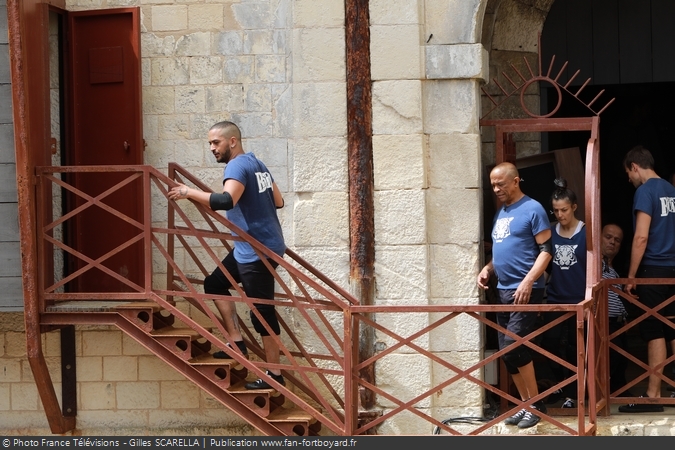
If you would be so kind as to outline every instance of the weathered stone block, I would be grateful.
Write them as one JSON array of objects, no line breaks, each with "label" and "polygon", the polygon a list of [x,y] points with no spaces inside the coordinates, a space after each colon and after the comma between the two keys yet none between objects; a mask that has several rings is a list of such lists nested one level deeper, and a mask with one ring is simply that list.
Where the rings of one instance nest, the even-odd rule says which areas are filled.
[{"label": "weathered stone block", "polygon": [[399,81],[381,81],[373,83],[373,134],[403,135],[420,134],[422,130],[422,101],[421,82],[417,80],[401,80]]},{"label": "weathered stone block", "polygon": [[459,44],[457,45],[429,45],[425,47],[425,67],[427,79],[479,79],[483,81],[489,80],[489,74],[488,53],[482,44]]},{"label": "weathered stone block", "polygon": [[425,120],[424,127],[425,132],[429,134],[444,134],[455,132],[474,134],[478,134],[479,130],[478,126],[479,116],[480,88],[478,80],[451,80],[449,81],[427,81],[424,85],[424,116]]},{"label": "weathered stone block", "polygon": [[138,373],[137,358],[132,356],[115,356],[111,357],[103,357],[103,373],[105,381],[134,381],[138,379]]},{"label": "weathered stone block", "polygon": [[17,382],[21,381],[21,365],[19,359],[13,359],[3,358],[0,362],[0,383],[4,383]]},{"label": "weathered stone block", "polygon": [[115,384],[107,382],[91,382],[87,383],[80,383],[79,395],[78,397],[80,401],[80,409],[85,410],[108,410],[116,408],[115,393]]},{"label": "weathered stone block", "polygon": [[427,235],[425,203],[425,192],[421,190],[388,190],[386,191],[376,191],[374,195],[374,220],[376,241],[377,245],[405,245],[422,244],[426,242]]},{"label": "weathered stone block", "polygon": [[161,407],[167,409],[192,409],[199,408],[200,404],[200,389],[194,383],[187,381],[165,381],[160,383],[161,395]]},{"label": "weathered stone block", "polygon": [[420,14],[423,10],[424,2],[405,0],[371,0],[369,3],[370,25],[386,25],[409,24],[417,24],[421,23],[421,18]]},{"label": "weathered stone block", "polygon": [[116,385],[116,396],[117,408],[122,409],[152,409],[160,407],[160,390],[158,382],[118,382]]},{"label": "weathered stone block", "polygon": [[339,81],[344,80],[346,75],[345,62],[345,37],[343,28],[300,28],[293,30],[293,81],[298,82]]},{"label": "weathered stone block", "polygon": [[181,56],[209,56],[211,53],[211,34],[207,32],[196,32],[196,33],[181,35],[176,42],[176,55]]},{"label": "weathered stone block", "polygon": [[236,57],[225,58],[225,62],[223,64],[223,74],[225,83],[251,83],[255,81],[255,56],[234,56]]},{"label": "weathered stone block", "polygon": [[14,411],[33,411],[39,409],[39,399],[36,386],[34,383],[11,383],[10,387],[11,405],[11,409]]},{"label": "weathered stone block", "polygon": [[265,29],[272,28],[272,24],[274,19],[271,9],[271,5],[270,2],[243,2],[232,4],[231,6],[235,19],[243,29]]},{"label": "weathered stone block", "polygon": [[277,42],[275,40],[276,33],[274,31],[265,29],[261,30],[245,30],[243,36],[243,54],[268,54],[275,53],[275,47]]},{"label": "weathered stone block", "polygon": [[437,44],[475,43],[479,41],[481,30],[483,13],[487,2],[479,0],[425,0],[425,9],[426,36],[433,34],[429,44]]},{"label": "weathered stone block", "polygon": [[476,277],[480,269],[480,258],[478,250],[478,244],[466,245],[431,245],[429,249],[430,255],[430,267],[432,275],[430,279],[430,292],[432,298],[477,298]]},{"label": "weathered stone block", "polygon": [[287,81],[286,72],[286,63],[287,57],[284,55],[258,55],[256,58],[256,81],[264,83],[282,83]]},{"label": "weathered stone block", "polygon": [[179,380],[183,380],[184,376],[153,355],[149,356],[138,356],[138,379],[144,381],[156,381]]},{"label": "weathered stone block", "polygon": [[429,242],[439,244],[445,244],[473,242],[479,242],[482,220],[482,205],[481,201],[482,191],[478,189],[429,189],[426,196],[428,215],[427,220],[429,231]]},{"label": "weathered stone block", "polygon": [[221,57],[192,57],[190,64],[190,84],[213,84],[222,83],[223,79],[222,65],[222,61]]},{"label": "weathered stone block", "polygon": [[147,86],[143,88],[143,112],[146,114],[173,114],[175,105],[174,96],[174,87],[159,87]]},{"label": "weathered stone block", "polygon": [[[375,190],[400,189],[422,189],[427,187],[426,170],[426,154],[427,140],[422,134],[405,136],[399,135],[373,135],[373,165]],[[414,149],[419,149],[418,153]]]},{"label": "weathered stone block", "polygon": [[298,83],[293,86],[293,116],[295,135],[308,137],[321,136],[345,136],[347,132],[346,123],[346,107],[345,84],[336,82],[326,82],[322,83]]},{"label": "weathered stone block", "polygon": [[427,272],[427,248],[423,245],[408,245],[404,246],[376,246],[376,257],[375,270],[377,298],[396,299],[402,299],[407,302],[416,299],[427,298],[428,289]]},{"label": "weathered stone block", "polygon": [[326,193],[318,192],[310,195],[301,195],[295,203],[294,212],[294,227],[295,245],[304,247],[317,246],[326,246],[331,247],[347,245],[349,239],[348,230],[348,220],[347,193],[331,192]]},{"label": "weathered stone block", "polygon": [[429,144],[429,185],[434,188],[464,188],[477,189],[481,187],[481,148],[480,135],[474,134],[453,133],[449,134],[431,135],[428,140]]},{"label": "weathered stone block", "polygon": [[[461,314],[448,321],[439,325],[432,330],[429,334],[430,349],[435,352],[467,351],[476,351],[476,349],[482,347],[483,337],[483,325],[477,320],[466,314]],[[430,313],[430,321],[435,323],[448,316],[449,313]]]},{"label": "weathered stone block", "polygon": [[152,31],[171,31],[186,30],[188,23],[188,5],[164,5],[162,6],[154,6],[151,8],[152,18]]},{"label": "weathered stone block", "polygon": [[[376,341],[375,345],[378,350],[385,350],[398,344],[401,339],[406,339],[422,330],[429,325],[429,314],[425,312],[415,312],[395,313],[387,312],[385,313],[377,313],[376,318],[377,324],[398,337],[393,337],[381,331],[375,331]],[[425,333],[411,342],[411,343],[424,349],[429,349],[430,341],[431,337],[429,333]],[[396,350],[396,354],[418,354],[418,350],[408,345],[404,345]],[[378,306],[382,306],[382,303],[378,301]],[[404,304],[408,306],[411,304],[407,302]]]},{"label": "weathered stone block", "polygon": [[26,338],[24,332],[15,332],[11,331],[5,333],[5,356],[10,357],[24,357],[26,354]]},{"label": "weathered stone block", "polygon": [[267,84],[252,84],[244,86],[244,111],[259,111],[263,112],[272,110],[272,102],[270,86]]},{"label": "weathered stone block", "polygon": [[[482,407],[483,403],[483,388],[471,380],[464,378],[460,378],[445,387],[434,396],[434,406],[451,406],[455,408],[461,408]],[[442,364],[437,361],[432,361],[433,386],[437,386],[446,382],[453,378],[461,371],[466,370],[478,364],[481,361],[479,352],[452,352],[435,354],[446,362]],[[482,370],[477,369],[469,373],[471,376],[482,381]]]},{"label": "weathered stone block", "polygon": [[103,381],[103,358],[99,356],[91,356],[89,357],[78,357],[76,363],[76,377],[79,382]]},{"label": "weathered stone block", "polygon": [[188,28],[193,30],[223,29],[224,19],[223,5],[219,4],[193,4],[188,6]]},{"label": "weathered stone block", "polygon": [[293,4],[293,24],[295,28],[307,27],[308,28],[343,27],[345,19],[344,3],[331,0],[295,0]]},{"label": "weathered stone block", "polygon": [[[348,176],[347,171],[347,143],[345,137],[318,137],[291,140],[291,150],[293,157],[293,185],[296,192],[347,191]],[[316,155],[323,155],[319,159]]]},{"label": "weathered stone block", "polygon": [[420,25],[403,25],[371,26],[371,71],[373,80],[384,80],[419,79],[423,72],[423,54],[420,42]]},{"label": "weathered stone block", "polygon": [[205,106],[206,112],[213,113],[218,113],[224,111],[240,111],[244,109],[244,87],[240,84],[221,84],[214,86],[205,86]]},{"label": "weathered stone block", "polygon": [[[400,354],[392,353],[377,360],[375,368],[376,374],[377,386],[402,402],[407,402],[422,395],[431,388],[430,360],[426,357],[418,354]],[[432,400],[430,395],[413,404],[414,408],[424,408],[430,406]],[[378,396],[378,402],[381,406],[390,408],[398,405],[383,396]]]},{"label": "weathered stone block", "polygon": [[189,83],[189,59],[185,57],[180,58],[151,58],[151,85],[166,85],[170,86],[175,85],[184,85]]},{"label": "weathered stone block", "polygon": [[121,355],[122,351],[121,342],[121,337],[122,333],[118,331],[82,331],[82,340],[83,356],[98,356]]}]

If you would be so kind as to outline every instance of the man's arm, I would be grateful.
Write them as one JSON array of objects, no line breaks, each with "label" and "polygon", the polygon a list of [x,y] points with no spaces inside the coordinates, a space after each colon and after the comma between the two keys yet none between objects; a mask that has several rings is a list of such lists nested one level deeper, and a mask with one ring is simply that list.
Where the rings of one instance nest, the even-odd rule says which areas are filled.
[{"label": "man's arm", "polygon": [[272,185],[273,189],[273,196],[275,205],[277,209],[283,208],[284,204],[284,200],[280,190],[279,189],[275,182],[274,181]]},{"label": "man's arm", "polygon": [[486,266],[482,269],[477,278],[477,284],[481,289],[486,290],[490,287],[488,284],[490,276],[494,271],[493,265],[491,260]]},{"label": "man's arm", "polygon": [[542,276],[552,258],[552,254],[550,252],[550,243],[548,244],[549,248],[549,251],[544,251],[541,247],[551,239],[551,232],[549,228],[535,235],[535,240],[538,245],[540,245],[540,252],[534,264],[528,273],[520,283],[514,295],[514,304],[527,304],[530,299],[533,284]]},{"label": "man's arm", "polygon": [[[191,199],[205,206],[210,207],[210,201],[212,193],[205,192],[200,190],[190,188],[184,185],[180,184],[170,190],[169,196],[172,200],[185,199]],[[244,191],[245,187],[241,182],[233,179],[227,179],[223,186],[223,194],[228,193],[232,200],[232,206],[236,205]]]},{"label": "man's arm", "polygon": [[[651,223],[651,216],[643,211],[636,211],[636,218],[635,231],[632,243],[630,263],[627,278],[635,278],[642,259],[648,242],[649,230]],[[625,292],[631,295],[635,285],[633,284],[627,284],[623,287]]]}]

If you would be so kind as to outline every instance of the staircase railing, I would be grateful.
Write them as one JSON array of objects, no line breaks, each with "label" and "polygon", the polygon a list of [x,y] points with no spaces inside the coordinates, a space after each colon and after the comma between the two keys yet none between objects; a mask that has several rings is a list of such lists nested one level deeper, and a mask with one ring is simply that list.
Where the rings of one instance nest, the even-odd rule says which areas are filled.
[{"label": "staircase railing", "polygon": [[[358,435],[377,431],[389,434],[431,434],[432,430],[452,434],[498,434],[503,418],[550,395],[556,390],[578,380],[579,399],[589,398],[588,404],[579,408],[573,424],[549,412],[543,419],[553,427],[542,433],[595,434],[595,385],[584,382],[594,377],[596,355],[594,301],[588,300],[574,306],[518,305],[517,309],[542,312],[555,310],[565,313],[557,320],[523,337],[513,335],[513,345],[486,357],[481,353],[482,329],[510,333],[498,326],[489,314],[512,310],[514,306],[486,304],[460,305],[361,305],[345,290],[289,248],[282,259],[228,221],[223,215],[190,201],[173,202],[166,197],[169,189],[179,181],[208,192],[210,188],[179,166],[171,164],[168,176],[149,166],[107,167],[45,167],[37,169],[38,192],[49,192],[45,185],[59,187],[52,196],[38,196],[38,211],[59,196],[73,195],[83,199],[66,214],[40,215],[38,238],[41,257],[52,261],[45,266],[59,267],[63,259],[76,258],[82,261],[73,273],[41,274],[39,288],[40,313],[60,303],[99,300],[128,301],[151,300],[215,348],[225,350],[238,364],[257,376],[263,376],[266,368],[275,367],[282,370],[288,382],[285,386],[270,382],[286,399],[316,419],[328,431],[340,435]],[[249,298],[235,282],[233,296],[204,295],[202,287],[204,277],[217,267],[227,273],[220,261],[239,238],[248,241],[263,261],[269,259],[279,265],[273,272],[277,286],[274,300]],[[516,345],[527,345],[542,358],[567,368],[570,376],[523,403],[508,384],[488,384],[481,373]],[[226,346],[232,342],[213,306],[213,299],[236,302],[255,312],[254,303],[275,304],[283,331],[276,339],[282,355],[278,366],[263,363],[264,351],[246,317],[239,317],[247,345],[253,355],[250,360]],[[88,208],[100,208],[137,230],[128,240],[94,258],[68,244],[59,230]],[[577,364],[568,363],[537,345],[542,333],[571,316],[577,317]],[[106,265],[108,259],[133,245],[143,245],[143,276],[136,283]],[[142,183],[142,221],[124,214],[106,204],[106,198],[131,183]],[[119,282],[121,292],[68,292],[69,285],[92,269]],[[71,174],[117,172],[114,184],[97,193],[84,193],[66,181]],[[357,361],[360,326],[374,327],[377,338],[375,356],[365,361]],[[372,390],[378,397],[378,410],[369,421],[359,421],[359,389]],[[360,370],[374,364],[379,382],[372,384],[358,377]],[[478,422],[458,425],[446,418],[470,413]],[[488,412],[482,408],[487,396],[498,403],[497,409]],[[257,426],[264,433],[272,433],[276,429]],[[475,342],[467,340],[467,333],[475,333]],[[61,314],[58,320],[62,323],[68,319]],[[399,382],[392,374],[401,373]],[[228,406],[226,395],[220,400]]]}]

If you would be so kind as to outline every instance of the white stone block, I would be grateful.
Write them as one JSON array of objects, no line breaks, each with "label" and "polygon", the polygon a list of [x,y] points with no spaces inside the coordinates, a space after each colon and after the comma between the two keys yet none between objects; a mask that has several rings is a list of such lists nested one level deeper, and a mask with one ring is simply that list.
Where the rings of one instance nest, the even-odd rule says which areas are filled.
[{"label": "white stone block", "polygon": [[422,23],[421,16],[424,6],[424,2],[416,0],[371,0],[369,3],[370,25],[383,25],[418,24]]},{"label": "white stone block", "polygon": [[295,0],[293,4],[293,24],[295,28],[307,27],[308,28],[343,27],[345,20],[344,2],[332,0]]},{"label": "white stone block", "polygon": [[169,115],[165,116],[160,116],[159,121],[160,139],[164,140],[175,139],[184,139],[189,137],[189,116],[185,115]]},{"label": "white stone block", "polygon": [[291,152],[293,156],[293,184],[295,192],[307,192],[336,191],[347,192],[348,188],[347,159],[347,140],[343,137],[318,137],[312,138],[298,139],[291,141]]},{"label": "white stone block", "polygon": [[417,80],[402,80],[398,81],[381,81],[373,83],[373,134],[387,134],[391,135],[406,134],[418,134],[422,132],[422,101],[421,82]]},{"label": "white stone block", "polygon": [[222,60],[220,57],[192,57],[190,64],[190,84],[194,85],[203,84],[213,84],[222,83],[223,79]]},{"label": "white stone block", "polygon": [[455,133],[451,134],[430,135],[428,140],[429,152],[429,187],[442,189],[453,188],[462,188],[479,189],[481,185],[482,164],[481,159],[481,143],[479,134],[470,134]]},{"label": "white stone block", "polygon": [[418,299],[427,298],[428,291],[427,270],[427,249],[425,245],[408,245],[404,246],[376,246],[376,255],[375,272],[376,280],[377,298],[400,299],[406,302]]},{"label": "white stone block", "polygon": [[[434,396],[434,406],[471,407],[482,407],[483,403],[483,388],[474,381],[464,377],[456,379],[446,386]],[[439,361],[431,361],[433,378],[433,385],[436,386],[447,383],[461,372],[467,370],[478,365],[481,360],[479,352],[452,352],[450,353],[438,353],[435,355],[445,361],[442,365]],[[472,377],[482,381],[482,370],[478,368],[468,373]]]},{"label": "white stone block", "polygon": [[427,81],[424,85],[424,116],[425,120],[424,131],[429,134],[445,134],[453,132],[477,134],[479,129],[480,86],[478,80],[450,80],[448,81]]},{"label": "white stone block", "polygon": [[479,79],[483,81],[489,81],[489,75],[488,52],[481,44],[458,44],[456,45],[429,45],[425,47],[425,66],[427,79]]},{"label": "white stone block", "polygon": [[194,33],[182,35],[176,42],[176,55],[183,56],[209,56],[211,53],[211,33],[205,32],[196,32]]},{"label": "white stone block", "polygon": [[274,53],[275,41],[275,32],[271,30],[264,29],[260,30],[244,30],[243,51],[244,54],[267,54]]},{"label": "white stone block", "polygon": [[345,57],[345,37],[343,28],[301,28],[293,30],[293,78],[294,82],[340,81],[345,80],[346,74]]},{"label": "white stone block", "polygon": [[272,111],[272,103],[271,92],[269,84],[250,84],[244,86],[244,111]]},{"label": "white stone block", "polygon": [[143,110],[144,114],[170,114],[174,113],[174,87],[159,87],[147,86],[142,88],[143,104]]},{"label": "white stone block", "polygon": [[[401,340],[407,339],[413,335],[419,332],[429,325],[429,313],[425,312],[377,312],[375,318],[377,325],[383,327],[387,332],[375,330],[375,345],[378,350],[383,351],[391,348],[399,344]],[[429,333],[425,333],[412,341],[413,344],[423,349],[428,350],[433,343],[431,341],[432,337]],[[405,345],[397,348],[394,353],[401,354],[418,354],[419,350],[409,345]],[[382,303],[378,301],[378,306],[382,306]],[[406,301],[405,306],[410,306]]]},{"label": "white stone block", "polygon": [[338,192],[319,192],[312,194],[301,194],[295,202],[294,213],[294,227],[295,245],[305,247],[326,246],[331,247],[348,245],[349,239],[347,194]]},{"label": "white stone block", "polygon": [[225,58],[223,66],[224,80],[225,83],[247,83],[255,81],[255,58],[252,56],[239,56],[237,57],[229,57]]},{"label": "white stone block", "polygon": [[428,215],[427,220],[429,231],[429,242],[437,244],[451,244],[466,245],[470,243],[477,243],[480,239],[483,224],[482,211],[482,191],[478,189],[432,189],[426,190],[426,198]]},{"label": "white stone block", "polygon": [[141,52],[144,57],[171,56],[175,49],[175,36],[167,36],[161,37],[151,33],[141,33]]},{"label": "white stone block", "polygon": [[[377,360],[375,364],[375,378],[379,388],[390,394],[401,402],[407,402],[421,396],[431,388],[431,366],[429,358],[419,354],[403,354],[391,353]],[[429,407],[432,401],[431,396],[427,396],[412,404],[413,408],[422,408]],[[391,408],[399,405],[384,396],[377,396],[379,406]]]},{"label": "white stone block", "polygon": [[175,92],[175,112],[178,114],[196,114],[205,112],[205,90],[203,86],[177,86]]},{"label": "white stone block", "polygon": [[256,70],[255,74],[257,82],[268,83],[282,83],[287,81],[286,72],[286,65],[287,57],[284,55],[260,55],[255,57]]},{"label": "white stone block", "polygon": [[243,29],[267,29],[272,28],[273,17],[270,5],[271,2],[243,2],[241,3],[234,3],[231,7],[234,13],[234,17]]},{"label": "white stone block", "polygon": [[420,41],[420,25],[399,25],[371,26],[371,76],[373,80],[383,80],[420,79],[423,72],[423,53]]},{"label": "white stone block", "polygon": [[345,136],[347,131],[345,83],[333,82],[326,82],[322,83],[298,83],[293,86],[293,116],[295,135],[300,136],[310,137],[319,136]]},{"label": "white stone block", "polygon": [[430,245],[430,262],[429,271],[431,296],[435,298],[478,298],[476,278],[479,271],[481,258],[478,250],[479,244],[451,245]]},{"label": "white stone block", "polygon": [[483,337],[483,326],[481,322],[467,314],[460,314],[445,323],[440,323],[445,318],[451,313],[446,312],[442,313],[430,313],[430,323],[439,323],[434,329],[430,331],[429,335],[430,349],[434,352],[447,352],[460,351],[464,352],[473,351],[482,347]]},{"label": "white stone block", "polygon": [[474,43],[480,40],[485,6],[488,2],[481,0],[425,0],[425,10],[426,36],[433,35],[429,41],[430,44]]},{"label": "white stone block", "polygon": [[400,189],[423,189],[427,187],[426,169],[427,139],[420,133],[415,135],[374,135],[372,140],[373,144],[373,165],[375,190]]},{"label": "white stone block", "polygon": [[386,191],[376,191],[374,195],[374,213],[375,237],[377,245],[402,245],[425,244],[427,235],[426,223],[425,190],[388,190]]},{"label": "white stone block", "polygon": [[213,29],[218,30],[223,29],[224,19],[223,4],[193,4],[188,6],[188,28],[192,30],[206,30]]},{"label": "white stone block", "polygon": [[242,111],[244,108],[244,87],[240,84],[217,84],[216,86],[205,86],[205,111],[211,113],[218,113],[224,111]]},{"label": "white stone block", "polygon": [[151,8],[152,20],[152,31],[171,31],[186,30],[188,23],[188,9],[187,5],[168,5],[164,6],[154,6]]},{"label": "white stone block", "polygon": [[185,57],[179,58],[150,58],[151,74],[151,85],[162,85],[170,86],[175,85],[183,85],[188,84],[190,80],[189,69],[189,59]]}]

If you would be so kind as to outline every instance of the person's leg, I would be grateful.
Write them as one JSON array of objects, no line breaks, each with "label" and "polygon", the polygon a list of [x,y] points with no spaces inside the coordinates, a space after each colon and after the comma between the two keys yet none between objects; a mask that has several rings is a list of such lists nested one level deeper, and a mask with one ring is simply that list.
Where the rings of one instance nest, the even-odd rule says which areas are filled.
[{"label": "person's leg", "polygon": [[[659,338],[648,341],[648,364],[652,369],[663,363],[665,361],[667,353],[665,338]],[[661,367],[653,374],[649,376],[649,379],[647,393],[648,397],[655,398],[661,397],[661,379],[658,374],[663,374],[663,367]]]},{"label": "person's leg", "polygon": [[[231,339],[237,343],[243,340],[239,326],[235,303],[223,300],[214,300],[215,306],[221,316],[225,329],[229,334]],[[232,285],[226,276],[218,266],[212,273],[204,279],[204,290],[206,294],[225,295],[229,296]],[[230,274],[236,282],[240,281],[237,265],[232,252],[231,252],[223,259],[222,263],[225,268]]]},{"label": "person's leg", "polygon": [[[251,311],[250,318],[255,329],[261,336],[265,353],[265,361],[271,364],[278,364],[280,361],[280,353],[279,346],[263,323],[263,321],[276,336],[280,335],[280,329],[274,305],[254,303],[254,307],[258,313]],[[242,285],[247,295],[252,298],[268,299],[273,300],[275,282],[273,273],[270,272],[262,261],[239,265],[239,271],[241,275]],[[268,371],[275,376],[281,377],[281,370],[278,368],[269,368]],[[277,264],[269,261],[272,267],[276,268]],[[262,322],[258,316],[258,314],[262,317]]]}]

